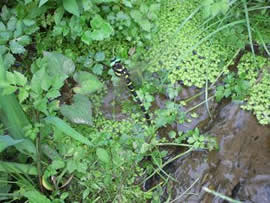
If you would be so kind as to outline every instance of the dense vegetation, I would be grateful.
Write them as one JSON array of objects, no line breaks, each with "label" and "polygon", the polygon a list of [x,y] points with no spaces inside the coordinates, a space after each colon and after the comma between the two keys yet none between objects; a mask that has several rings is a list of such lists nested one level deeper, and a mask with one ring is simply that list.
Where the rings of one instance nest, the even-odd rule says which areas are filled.
[{"label": "dense vegetation", "polygon": [[[198,116],[191,111],[180,111],[187,101],[178,101],[177,97],[184,87],[197,86],[205,95],[205,103],[214,98],[219,102],[224,98],[241,101],[242,108],[253,112],[262,125],[270,124],[270,92],[269,49],[270,41],[269,2],[261,0],[240,1],[214,0],[199,1],[155,0],[27,0],[7,1],[0,1],[0,158],[0,201],[19,200],[33,202],[142,202],[150,201],[160,202],[168,182],[175,180],[163,169],[171,162],[193,150],[202,149],[214,150],[218,148],[214,138],[204,134],[197,128],[183,133],[169,126],[189,122]],[[125,85],[113,72],[110,66],[110,60],[115,57],[119,57],[129,70],[136,86],[136,92],[150,115],[152,123],[148,126],[138,105],[126,96]],[[171,158],[164,146],[176,146],[183,151]],[[155,104],[155,95],[162,95],[166,97],[163,108],[157,108]],[[153,177],[160,177],[158,184],[151,185],[149,180]],[[160,129],[166,129],[166,135],[160,133]],[[109,104],[108,111],[105,106],[107,99]],[[113,99],[108,100],[108,95],[112,95]]]}]

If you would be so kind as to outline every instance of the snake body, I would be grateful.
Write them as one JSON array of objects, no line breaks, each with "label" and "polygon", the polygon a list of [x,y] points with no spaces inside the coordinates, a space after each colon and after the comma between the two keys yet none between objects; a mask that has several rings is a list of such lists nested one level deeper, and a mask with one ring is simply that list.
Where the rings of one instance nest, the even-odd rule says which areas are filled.
[{"label": "snake body", "polygon": [[124,78],[125,81],[128,88],[138,104],[139,104],[142,111],[143,112],[146,119],[148,125],[152,124],[151,123],[150,120],[150,116],[147,112],[142,102],[138,96],[136,92],[132,81],[130,78],[130,76],[125,66],[122,65],[120,60],[118,59],[113,59],[111,63],[111,67],[112,67],[114,72],[117,77],[121,77]]}]

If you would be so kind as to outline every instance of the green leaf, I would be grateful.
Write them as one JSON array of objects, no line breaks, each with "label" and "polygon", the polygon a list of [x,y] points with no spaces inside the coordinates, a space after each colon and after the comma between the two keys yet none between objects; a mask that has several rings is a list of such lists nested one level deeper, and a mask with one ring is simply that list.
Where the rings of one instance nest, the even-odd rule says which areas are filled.
[{"label": "green leaf", "polygon": [[2,8],[1,13],[1,17],[3,21],[7,21],[9,19],[10,15],[10,13],[6,5],[5,4]]},{"label": "green leaf", "polygon": [[123,4],[127,7],[132,8],[132,3],[128,0],[123,0]]},{"label": "green leaf", "polygon": [[148,31],[146,32],[150,32],[152,26],[149,20],[145,19],[144,19],[139,22],[139,23],[143,30]]},{"label": "green leaf", "polygon": [[229,2],[226,0],[221,0],[219,5],[220,7],[220,12],[221,10],[222,14],[226,14],[227,10],[228,12],[229,6]]},{"label": "green leaf", "polygon": [[[48,3],[48,0],[40,0],[39,3],[39,7],[43,6],[47,1]],[[64,0],[64,1],[65,1],[66,0]]]},{"label": "green leaf", "polygon": [[63,0],[63,3],[64,9],[72,14],[78,16],[79,18],[80,13],[78,5],[76,0]]},{"label": "green leaf", "polygon": [[132,10],[130,13],[131,17],[136,21],[134,22],[138,22],[137,23],[143,19],[143,17],[140,11],[136,10]]},{"label": "green leaf", "polygon": [[59,130],[72,138],[80,142],[89,146],[93,146],[93,145],[87,138],[83,136],[75,130],[68,124],[64,121],[57,117],[47,117],[45,120],[45,121],[47,124],[51,124],[58,128]]},{"label": "green leaf", "polygon": [[6,87],[1,91],[3,92],[1,92],[3,96],[5,95],[9,95],[13,93],[17,90],[17,87],[15,86],[10,86],[12,85]]},{"label": "green leaf", "polygon": [[81,38],[81,39],[85,44],[90,45],[92,42],[92,32],[88,30],[89,31],[84,32]]},{"label": "green leaf", "polygon": [[22,36],[16,39],[19,44],[23,46],[29,45],[31,42],[31,38],[29,36],[25,35]]},{"label": "green leaf", "polygon": [[225,89],[224,94],[224,95],[227,99],[231,94],[232,93],[230,89]]},{"label": "green leaf", "polygon": [[20,103],[22,103],[27,97],[28,99],[29,94],[27,90],[23,88],[20,88],[19,91],[18,98]]},{"label": "green leaf", "polygon": [[10,82],[9,83],[9,84],[16,85],[15,74],[11,72],[8,72],[7,70],[6,75],[6,81]]},{"label": "green leaf", "polygon": [[220,7],[220,2],[218,2],[214,3],[211,7],[211,15],[213,16],[217,16],[215,15],[219,14],[221,8]]},{"label": "green leaf", "polygon": [[15,63],[15,57],[10,53],[8,53],[4,55],[4,64],[7,69]]},{"label": "green leaf", "polygon": [[9,43],[11,51],[13,54],[21,54],[25,52],[26,51],[24,47],[21,45],[15,40],[11,40]]},{"label": "green leaf", "polygon": [[34,104],[34,107],[38,110],[42,112],[46,115],[50,114],[49,113],[47,109],[47,105],[48,101],[47,98],[41,98],[40,97],[36,98],[36,99],[33,104]]},{"label": "green leaf", "polygon": [[104,20],[98,15],[96,15],[91,21],[90,23],[92,28],[94,29],[94,30],[86,36],[90,37],[93,40],[99,40],[99,41],[109,37],[113,34],[113,29],[109,23]]},{"label": "green leaf", "polygon": [[90,73],[83,71],[79,71],[74,75],[74,79],[78,84],[79,82],[79,87],[76,87],[73,89],[75,93],[87,95],[92,93],[102,88],[103,86],[103,85],[97,78],[97,77]]},{"label": "green leaf", "polygon": [[3,23],[3,22],[0,21],[0,32],[5,31],[6,31],[6,27]]},{"label": "green leaf", "polygon": [[3,55],[8,51],[8,48],[6,46],[2,45],[0,45],[0,55],[4,56]]},{"label": "green leaf", "polygon": [[109,23],[103,23],[101,27],[101,31],[103,32],[104,38],[109,38],[110,36],[111,35],[112,35],[114,30],[113,29]]},{"label": "green leaf", "polygon": [[16,24],[16,29],[14,33],[14,38],[16,38],[22,35],[23,35],[23,28],[24,26],[22,20],[18,20]]},{"label": "green leaf", "polygon": [[101,28],[101,27],[104,22],[104,20],[98,15],[94,16],[94,17],[90,22],[91,26],[93,29],[97,29]]},{"label": "green leaf", "polygon": [[0,44],[6,44],[6,43],[11,37],[12,33],[8,31],[2,31],[4,32],[0,32]]},{"label": "green leaf", "polygon": [[214,0],[203,0],[202,3],[203,6],[208,6],[212,4],[213,2],[214,4]]},{"label": "green leaf", "polygon": [[109,154],[105,149],[101,148],[97,148],[96,152],[98,159],[105,163],[109,163],[110,161],[110,156]]},{"label": "green leaf", "polygon": [[53,99],[57,98],[57,97],[61,96],[61,95],[58,89],[49,89],[49,90],[46,95],[47,98],[52,100]]},{"label": "green leaf", "polygon": [[140,6],[140,11],[145,14],[147,14],[149,9],[147,5],[144,3],[143,2]]},{"label": "green leaf", "polygon": [[14,31],[16,28],[17,19],[16,18],[12,16],[9,20],[7,24],[7,30],[12,31]]},{"label": "green leaf", "polygon": [[27,82],[27,78],[22,74],[20,72],[14,71],[15,80],[17,85],[24,86]]},{"label": "green leaf", "polygon": [[50,166],[51,168],[57,170],[65,167],[65,162],[62,160],[53,160],[53,161]]},{"label": "green leaf", "polygon": [[50,78],[46,71],[45,67],[43,67],[35,73],[34,74],[31,81],[31,88],[35,93],[40,94],[42,91],[43,90],[47,91],[50,88],[51,84]]},{"label": "green leaf", "polygon": [[90,33],[90,36],[92,40],[100,41],[104,39],[105,38],[104,34],[102,30],[94,30],[94,31]]},{"label": "green leaf", "polygon": [[104,61],[105,57],[105,56],[104,52],[97,52],[95,56],[95,60],[99,62]]},{"label": "green leaf", "polygon": [[60,23],[63,17],[64,13],[64,8],[62,7],[58,7],[55,12],[54,15],[54,20],[56,25]]},{"label": "green leaf", "polygon": [[35,23],[35,21],[31,19],[27,19],[27,18],[23,20],[24,25],[29,27],[34,25]]},{"label": "green leaf", "polygon": [[193,144],[196,140],[192,137],[189,137],[187,141],[189,144]]},{"label": "green leaf", "polygon": [[44,51],[43,54],[46,59],[48,63],[48,67],[47,71],[49,75],[57,76],[62,75],[64,74],[68,76],[72,74],[73,73],[75,69],[75,65],[72,60],[62,54],[55,52],[48,52]]},{"label": "green leaf", "polygon": [[0,135],[0,152],[1,152],[8,147],[11,146],[15,145],[21,142],[23,142],[23,139],[16,140],[11,137],[8,135]]},{"label": "green leaf", "polygon": [[[16,98],[15,95],[10,95],[6,96],[0,96],[0,101],[1,111],[0,118],[8,130],[10,136],[11,136],[15,139],[24,139],[24,135],[23,128],[28,125],[29,125],[29,122],[26,116],[22,110],[21,107]],[[15,146],[20,152],[29,154],[35,157],[35,155],[36,151],[35,146],[29,139],[25,139],[24,142],[19,144]],[[5,69],[1,55],[0,56],[0,81],[6,80],[5,79]],[[1,168],[1,163],[0,166]]]},{"label": "green leaf", "polygon": [[82,95],[76,94],[73,98],[73,104],[69,105],[62,105],[60,108],[61,113],[68,119],[74,123],[92,125],[92,116],[91,103],[87,97]]},{"label": "green leaf", "polygon": [[12,162],[10,162],[0,161],[0,172],[10,173],[21,174],[25,174],[37,176],[38,175],[37,170],[37,168],[31,164],[23,164]]},{"label": "green leaf", "polygon": [[36,190],[33,190],[25,192],[22,194],[27,198],[30,203],[38,203],[36,202],[43,203],[51,203],[51,202],[47,197]]},{"label": "green leaf", "polygon": [[103,71],[103,65],[99,64],[95,64],[92,71],[94,72],[92,73],[95,73],[97,75],[101,75]]},{"label": "green leaf", "polygon": [[82,0],[82,4],[84,11],[86,11],[90,10],[93,6],[92,2],[88,0]]},{"label": "green leaf", "polygon": [[32,0],[24,0],[25,4],[26,5],[32,2]]}]

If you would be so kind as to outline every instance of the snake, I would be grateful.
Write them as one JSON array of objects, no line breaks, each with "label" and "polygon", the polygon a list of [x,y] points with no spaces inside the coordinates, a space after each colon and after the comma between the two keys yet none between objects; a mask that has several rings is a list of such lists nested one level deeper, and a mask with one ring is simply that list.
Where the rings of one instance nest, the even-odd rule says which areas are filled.
[{"label": "snake", "polygon": [[141,109],[144,114],[147,124],[150,125],[151,123],[150,116],[146,110],[143,103],[140,99],[137,94],[129,73],[126,67],[122,64],[120,59],[115,58],[111,60],[111,66],[113,70],[115,75],[120,78],[123,78],[125,81],[127,86],[134,98],[136,102],[137,103],[139,104]]}]

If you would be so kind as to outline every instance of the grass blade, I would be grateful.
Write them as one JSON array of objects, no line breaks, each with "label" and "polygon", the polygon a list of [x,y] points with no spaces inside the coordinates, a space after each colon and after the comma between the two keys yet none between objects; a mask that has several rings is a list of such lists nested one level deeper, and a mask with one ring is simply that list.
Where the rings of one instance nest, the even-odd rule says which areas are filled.
[{"label": "grass blade", "polygon": [[19,163],[11,162],[0,161],[0,170],[1,172],[10,173],[21,174],[19,173],[26,175],[24,174],[33,175],[37,175],[37,169],[36,167],[29,164],[23,164]]},{"label": "grass blade", "polygon": [[228,201],[234,203],[242,203],[240,201],[236,200],[233,199],[224,195],[213,190],[208,189],[210,188],[204,187],[203,186],[203,190],[220,198]]},{"label": "grass blade", "polygon": [[[31,140],[26,138],[24,134],[23,128],[28,125],[30,124],[17,99],[14,94],[10,95],[2,96],[1,93],[1,87],[0,89],[0,119],[5,126],[8,130],[10,136],[11,136],[15,139],[23,139],[23,142],[19,143],[15,146],[19,151],[23,153],[28,154],[33,157],[36,153],[35,145],[34,144]],[[5,79],[5,70],[2,58],[0,55],[0,81],[6,80]]]},{"label": "grass blade", "polygon": [[248,31],[248,34],[251,48],[254,58],[255,56],[255,54],[253,44],[251,30],[249,18],[247,6],[246,0],[243,0],[245,14],[247,27]]},{"label": "grass blade", "polygon": [[93,146],[93,144],[85,137],[75,130],[69,125],[64,121],[57,117],[56,117],[50,116],[52,117],[47,117],[45,120],[46,123],[51,124],[58,128],[61,131],[72,138],[80,142],[89,146]]}]

